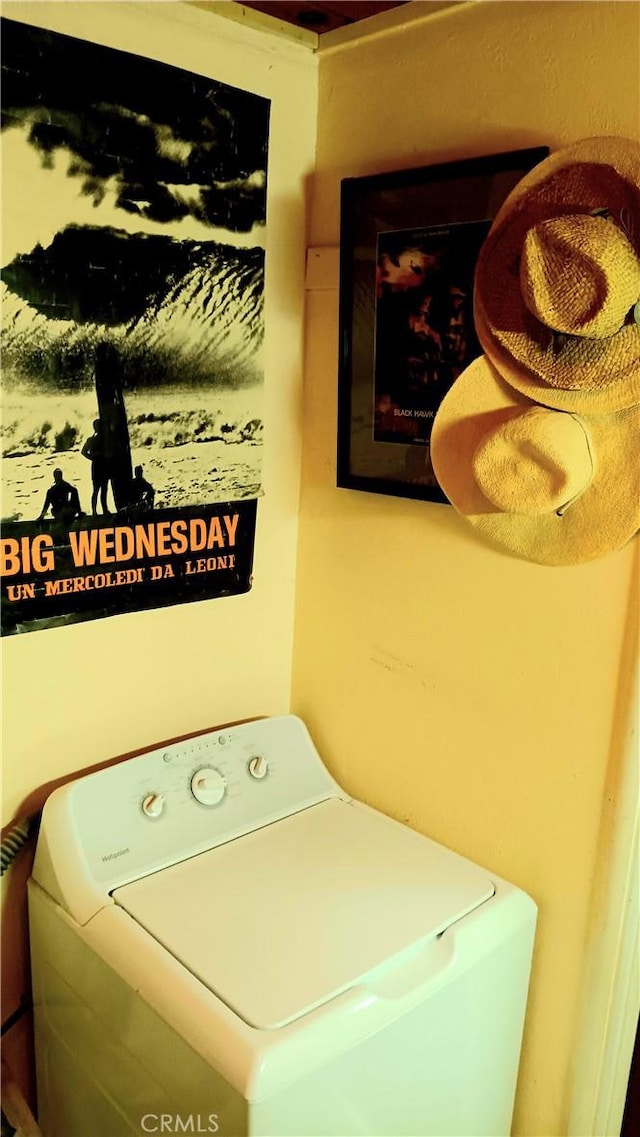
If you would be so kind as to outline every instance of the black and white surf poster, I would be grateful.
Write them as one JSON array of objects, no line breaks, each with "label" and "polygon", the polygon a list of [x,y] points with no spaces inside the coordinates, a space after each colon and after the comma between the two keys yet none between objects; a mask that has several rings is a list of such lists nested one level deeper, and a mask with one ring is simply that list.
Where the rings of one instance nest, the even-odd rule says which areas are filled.
[{"label": "black and white surf poster", "polygon": [[269,101],[252,93],[154,61],[2,19],[2,526],[0,550],[2,629],[4,635],[117,614],[245,592],[251,585],[257,499],[261,491],[263,298]]}]

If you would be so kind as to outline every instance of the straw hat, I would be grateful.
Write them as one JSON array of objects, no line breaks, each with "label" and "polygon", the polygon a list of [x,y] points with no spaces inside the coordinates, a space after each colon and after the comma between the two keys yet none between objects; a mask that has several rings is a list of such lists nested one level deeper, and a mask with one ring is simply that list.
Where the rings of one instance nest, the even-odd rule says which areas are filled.
[{"label": "straw hat", "polygon": [[640,403],[640,143],[620,138],[595,138],[580,142],[552,154],[520,181],[499,210],[478,258],[475,279],[475,323],[481,346],[500,372],[516,389],[547,406],[589,414],[608,413]]},{"label": "straw hat", "polygon": [[547,565],[569,565],[591,560],[623,546],[640,526],[640,488],[635,460],[640,432],[640,408],[636,407],[610,414],[588,416],[559,411],[534,403],[507,385],[484,355],[470,364],[447,393],[436,416],[431,437],[431,458],[438,481],[452,504],[482,535],[519,557]]}]

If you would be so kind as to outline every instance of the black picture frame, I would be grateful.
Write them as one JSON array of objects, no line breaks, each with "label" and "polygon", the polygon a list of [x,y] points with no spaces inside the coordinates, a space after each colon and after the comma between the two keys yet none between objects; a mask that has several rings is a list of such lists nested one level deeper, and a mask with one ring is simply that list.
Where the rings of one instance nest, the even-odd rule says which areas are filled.
[{"label": "black picture frame", "polygon": [[429,457],[430,429],[437,407],[459,372],[482,351],[474,333],[472,301],[473,274],[479,248],[501,204],[521,178],[549,154],[548,147],[536,147],[411,169],[342,180],[341,194],[338,431],[337,483],[340,487],[409,498],[448,503],[437,481]]}]

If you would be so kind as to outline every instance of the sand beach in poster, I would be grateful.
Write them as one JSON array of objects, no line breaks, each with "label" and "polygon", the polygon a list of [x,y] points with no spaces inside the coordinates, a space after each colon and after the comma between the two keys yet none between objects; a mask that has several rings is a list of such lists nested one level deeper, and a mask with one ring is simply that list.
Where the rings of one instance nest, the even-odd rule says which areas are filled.
[{"label": "sand beach in poster", "polygon": [[[55,531],[56,548],[69,544],[60,531],[107,528],[148,515],[222,517],[230,502],[254,502],[261,492],[263,296],[269,102],[253,94],[159,63],[3,19],[2,386],[2,551],[31,536]],[[81,619],[172,602],[143,586],[102,597],[76,615]],[[245,530],[242,545],[246,562],[231,576],[198,580],[198,598],[246,590],[250,583],[254,533]],[[32,621],[27,603],[18,617],[5,585],[35,583],[16,573],[2,581],[3,631],[48,626],[46,605]],[[179,558],[175,556],[175,601],[194,598]],[[66,601],[65,619],[74,619],[73,596]],[[256,509],[244,509],[247,526]],[[46,593],[44,574],[35,582]]]}]

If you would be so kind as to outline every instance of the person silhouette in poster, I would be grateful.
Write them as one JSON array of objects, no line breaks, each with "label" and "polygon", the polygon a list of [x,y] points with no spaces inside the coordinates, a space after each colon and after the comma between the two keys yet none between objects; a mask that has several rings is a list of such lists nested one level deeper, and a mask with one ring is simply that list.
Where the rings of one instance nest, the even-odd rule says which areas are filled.
[{"label": "person silhouette in poster", "polygon": [[37,520],[43,519],[50,508],[54,520],[68,525],[81,514],[80,500],[77,488],[64,480],[63,473],[59,467],[53,470],[53,484],[47,492],[42,509]]},{"label": "person silhouette in poster", "polygon": [[131,492],[132,506],[135,510],[143,512],[150,511],[153,509],[155,497],[155,489],[143,476],[143,469],[142,465],[136,465],[134,472],[134,477],[132,483]]},{"label": "person silhouette in poster", "polygon": [[456,284],[450,284],[449,289],[450,312],[446,337],[448,352],[452,366],[452,378],[456,379],[464,368],[468,349],[468,334],[465,309],[467,298],[466,292]]},{"label": "person silhouette in poster", "polygon": [[[443,341],[438,325],[433,295],[429,292],[419,292],[417,296],[418,302],[415,310],[409,312],[407,316],[408,327],[413,338],[411,355],[416,357],[416,362],[420,365],[418,369],[420,386],[439,380],[443,358]],[[417,372],[414,366],[413,373]]]},{"label": "person silhouette in poster", "polygon": [[109,513],[107,495],[110,478],[109,462],[106,451],[106,446],[102,422],[99,418],[93,421],[93,433],[85,442],[81,451],[82,455],[90,460],[93,491],[92,490],[91,506],[93,515],[97,515],[98,511],[98,497],[105,515]]}]

